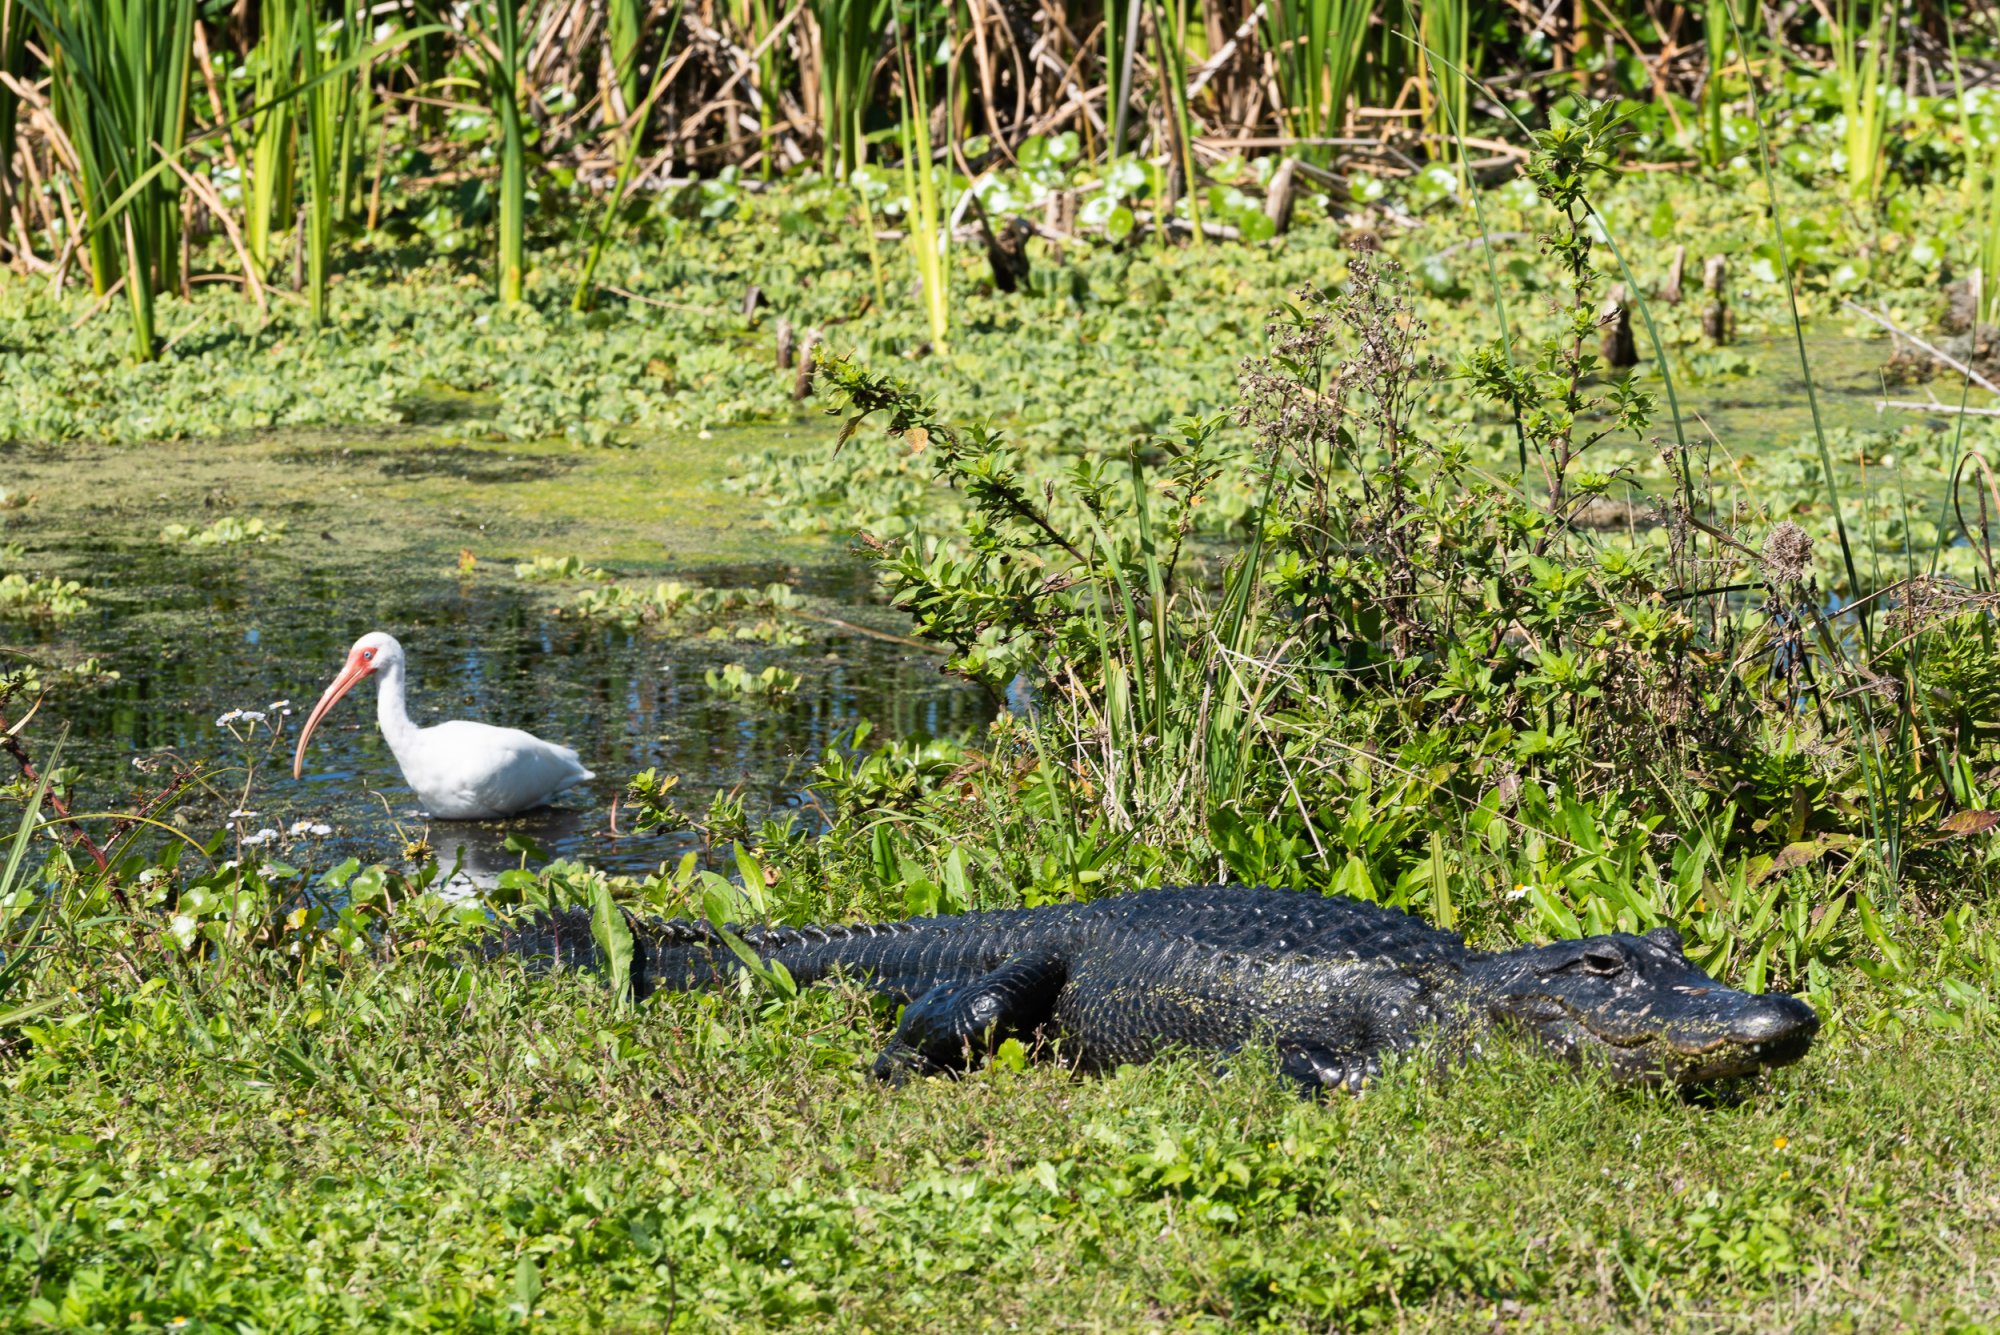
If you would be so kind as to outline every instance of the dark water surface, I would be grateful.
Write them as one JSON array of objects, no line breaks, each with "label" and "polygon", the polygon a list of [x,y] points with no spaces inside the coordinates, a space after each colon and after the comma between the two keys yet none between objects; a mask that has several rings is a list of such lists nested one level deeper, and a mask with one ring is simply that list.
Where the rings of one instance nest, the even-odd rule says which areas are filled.
[{"label": "dark water surface", "polygon": [[[885,735],[955,733],[980,725],[991,713],[983,697],[939,675],[936,658],[862,636],[843,636],[784,654],[738,644],[630,633],[556,617],[546,587],[318,570],[285,580],[210,560],[199,582],[185,582],[186,561],[133,560],[117,599],[65,634],[122,674],[116,683],[68,697],[61,713],[72,729],[63,760],[85,771],[87,801],[115,806],[164,781],[145,772],[166,753],[240,768],[216,775],[217,793],[190,805],[190,832],[204,833],[238,807],[244,758],[258,758],[244,831],[321,821],[335,832],[291,847],[289,860],[392,859],[406,838],[423,833],[448,865],[461,845],[470,871],[483,876],[520,862],[503,841],[517,829],[555,853],[623,871],[644,872],[689,846],[687,834],[631,837],[610,834],[611,802],[633,772],[655,766],[682,777],[683,806],[699,810],[716,790],[739,790],[751,815],[801,805],[807,772],[828,743],[865,717]],[[411,666],[410,708],[420,726],[459,717],[519,728],[573,746],[598,778],[565,794],[555,807],[502,823],[426,822],[375,726],[373,683],[358,685],[316,730],[300,782],[289,774],[295,732],[354,639],[370,629],[388,629],[404,642]],[[702,581],[729,586],[784,580],[817,597],[860,603],[869,585],[859,570],[837,566],[704,570]],[[725,701],[706,688],[703,671],[730,662],[781,662],[806,678],[794,699],[775,703]],[[284,699],[293,711],[276,743],[243,746],[215,721],[230,708],[264,711]]]}]

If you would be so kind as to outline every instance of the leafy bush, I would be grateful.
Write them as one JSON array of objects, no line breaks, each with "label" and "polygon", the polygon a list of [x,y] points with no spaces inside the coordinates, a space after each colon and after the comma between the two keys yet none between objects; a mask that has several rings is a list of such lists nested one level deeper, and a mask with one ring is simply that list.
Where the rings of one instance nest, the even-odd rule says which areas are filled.
[{"label": "leafy bush", "polygon": [[[1877,938],[1911,871],[1988,865],[1994,855],[1936,822],[1985,807],[1972,767],[1990,749],[1972,720],[1870,705],[1871,698],[1983,701],[2000,687],[1992,656],[1961,646],[1928,669],[1922,647],[1984,597],[1941,580],[1910,585],[1899,603],[1903,642],[1877,653],[1870,616],[1827,607],[1805,530],[1768,512],[1722,507],[1679,451],[1655,526],[1621,539],[1580,525],[1585,510],[1641,479],[1601,457],[1621,435],[1641,447],[1655,406],[1628,375],[1607,373],[1594,351],[1602,283],[1586,186],[1612,157],[1621,127],[1606,108],[1587,106],[1539,135],[1528,175],[1554,216],[1542,244],[1569,277],[1550,332],[1524,350],[1502,341],[1469,357],[1456,375],[1512,422],[1520,474],[1509,480],[1479,466],[1453,426],[1422,413],[1439,375],[1394,264],[1356,261],[1339,296],[1306,293],[1272,318],[1270,351],[1244,367],[1237,420],[1254,441],[1258,523],[1240,551],[1189,546],[1202,502],[1236,460],[1215,419],[1195,420],[1123,458],[1077,461],[1062,487],[1034,484],[998,431],[948,425],[913,389],[842,359],[825,359],[822,379],[851,409],[843,443],[874,417],[966,510],[949,544],[915,521],[903,535],[872,540],[883,584],[925,634],[952,647],[951,670],[1034,703],[1030,726],[1003,720],[979,764],[953,770],[976,795],[940,791],[919,810],[994,880],[1040,894],[1093,892],[1159,875],[1235,875],[1402,903],[1441,922],[1529,937],[1683,924],[1697,954],[1721,970],[1805,987],[1819,965]],[[899,864],[870,817],[848,803],[818,859],[893,882]],[[844,761],[821,770],[832,791],[851,792]],[[908,786],[882,808],[910,809]]]}]

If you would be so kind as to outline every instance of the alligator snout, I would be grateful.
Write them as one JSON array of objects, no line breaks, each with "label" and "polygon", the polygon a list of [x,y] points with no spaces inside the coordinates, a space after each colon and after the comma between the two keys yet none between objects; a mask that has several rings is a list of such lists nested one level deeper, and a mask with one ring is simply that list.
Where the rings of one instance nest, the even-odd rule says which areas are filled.
[{"label": "alligator snout", "polygon": [[1807,1051],[1820,1026],[1820,1020],[1811,1006],[1796,997],[1780,993],[1747,998],[1752,1003],[1731,1027],[1731,1039],[1736,1043],[1748,1047],[1768,1065],[1778,1065],[1797,1060]]}]

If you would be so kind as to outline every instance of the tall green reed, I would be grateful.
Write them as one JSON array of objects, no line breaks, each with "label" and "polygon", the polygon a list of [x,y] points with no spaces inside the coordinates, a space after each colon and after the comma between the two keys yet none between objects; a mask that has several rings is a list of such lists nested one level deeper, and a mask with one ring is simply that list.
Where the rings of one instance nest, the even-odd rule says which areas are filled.
[{"label": "tall green reed", "polygon": [[[899,25],[896,40],[902,113],[897,124],[906,201],[906,239],[916,272],[933,351],[941,356],[948,355],[950,312],[949,273],[950,238],[930,131],[930,83],[924,30],[912,31]],[[947,134],[952,121],[947,117]]]},{"label": "tall green reed", "polygon": [[132,316],[132,351],[142,362],[157,356],[154,297],[178,287],[180,255],[179,181],[162,167],[182,149],[187,132],[194,0],[24,0],[42,30],[49,56],[52,106],[77,155],[94,285],[101,296],[122,278]]},{"label": "tall green reed", "polygon": [[[268,278],[276,258],[276,241],[289,233],[296,210],[297,133],[299,65],[303,34],[313,29],[308,0],[267,0],[259,11],[259,40],[246,61],[252,77],[252,107],[247,111],[249,150],[243,160],[244,242],[261,278]],[[233,81],[224,81],[225,92],[233,98]],[[243,114],[232,102],[232,120]]]},{"label": "tall green reed", "polygon": [[595,286],[594,277],[630,188],[653,108],[665,88],[672,67],[664,54],[670,48],[681,17],[680,7],[676,5],[671,12],[666,35],[650,86],[643,99],[633,107],[620,130],[621,139],[617,173],[607,194],[571,302],[572,310],[579,312],[589,311],[594,303]]},{"label": "tall green reed", "polygon": [[1730,23],[1726,0],[1706,0],[1703,9],[1705,71],[1701,94],[1703,160],[1711,168],[1719,168],[1729,160],[1728,144],[1724,131],[1725,86],[1724,79],[1730,45]]},{"label": "tall green reed", "polygon": [[[1290,135],[1305,139],[1337,136],[1345,123],[1347,101],[1366,53],[1373,7],[1369,0],[1269,0],[1266,11],[1266,34],[1282,103],[1281,117]],[[1325,151],[1314,149],[1312,154],[1323,161]]]},{"label": "tall green reed", "polygon": [[358,0],[343,0],[340,18],[323,30],[315,21],[301,24],[298,30],[304,111],[302,134],[307,178],[305,243],[310,319],[315,328],[326,321],[330,262],[335,222],[345,214],[358,134],[354,125],[363,118],[357,104],[365,94],[367,61],[363,55],[366,34],[360,30],[364,10]]},{"label": "tall green reed", "polygon": [[823,166],[828,177],[847,182],[866,159],[865,117],[874,93],[873,73],[891,13],[889,0],[806,0],[817,30]]},{"label": "tall green reed", "polygon": [[784,51],[780,44],[766,40],[779,17],[772,0],[733,0],[736,24],[754,55],[756,69],[753,86],[760,129],[761,173],[766,181],[772,178],[774,167],[773,155],[777,99],[782,84]]},{"label": "tall green reed", "polygon": [[[1455,128],[1465,126],[1468,111],[1469,75],[1476,73],[1472,42],[1474,18],[1472,0],[1413,0],[1414,17],[1419,34],[1417,84],[1426,138],[1426,155],[1435,162],[1451,157]],[[1438,51],[1444,60],[1435,63],[1424,57],[1425,49]]]},{"label": "tall green reed", "polygon": [[1104,7],[1104,64],[1111,110],[1107,117],[1111,134],[1106,157],[1115,159],[1125,151],[1132,98],[1132,88],[1143,31],[1142,0],[1106,0]]},{"label": "tall green reed", "polygon": [[[639,68],[642,54],[643,24],[648,0],[606,0],[605,14],[606,32],[606,54],[610,63],[611,82],[620,95],[617,118],[630,118],[638,108],[640,95]],[[661,49],[661,61],[664,65],[669,40]],[[607,124],[615,118],[607,114]]]},{"label": "tall green reed", "polygon": [[1974,321],[1992,323],[2000,316],[2000,131],[2000,118],[1991,111],[1976,119],[1965,82],[1955,33],[1948,24],[1947,33],[1952,81],[1964,156],[1961,189],[1968,212],[1982,221],[1974,251],[1975,277],[1978,284]]},{"label": "tall green reed", "polygon": [[468,7],[467,18],[479,28],[468,47],[480,72],[481,90],[501,132],[497,197],[496,288],[502,306],[518,305],[524,298],[526,213],[527,150],[522,94],[525,60],[543,0],[479,0]]},{"label": "tall green reed", "polygon": [[[1182,178],[1189,216],[1197,242],[1206,237],[1202,226],[1196,162],[1193,149],[1194,128],[1186,94],[1187,81],[1186,54],[1189,38],[1190,0],[1155,0],[1153,22],[1162,93],[1173,141],[1171,148]],[[1161,216],[1156,219],[1163,240],[1170,220],[1165,215],[1163,196]]]},{"label": "tall green reed", "polygon": [[[25,71],[26,40],[30,19],[20,0],[0,0],[0,71],[17,80]],[[4,214],[13,197],[12,165],[18,138],[20,96],[5,81],[0,81],[0,216]]]},{"label": "tall green reed", "polygon": [[60,996],[14,1005],[7,1003],[29,977],[29,971],[36,962],[39,948],[49,933],[55,908],[49,897],[39,895],[21,883],[20,873],[32,836],[38,828],[51,773],[55,770],[62,746],[60,739],[40,774],[11,842],[4,869],[0,869],[0,1033],[55,1008],[66,999]]},{"label": "tall green reed", "polygon": [[1893,0],[1835,0],[1831,36],[1833,71],[1842,108],[1845,169],[1849,197],[1859,203],[1872,203],[1879,195],[1886,166],[1885,151],[1889,126],[1888,94],[1894,89],[1896,49],[1900,26],[1900,4]]}]

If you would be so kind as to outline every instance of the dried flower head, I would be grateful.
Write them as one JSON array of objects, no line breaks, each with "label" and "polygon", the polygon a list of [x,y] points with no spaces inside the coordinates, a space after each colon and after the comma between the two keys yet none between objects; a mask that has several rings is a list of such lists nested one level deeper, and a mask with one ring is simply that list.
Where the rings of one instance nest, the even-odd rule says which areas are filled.
[{"label": "dried flower head", "polygon": [[1776,526],[1768,536],[1763,550],[1762,561],[1766,575],[1775,585],[1798,584],[1806,581],[1812,569],[1812,539],[1803,528],[1794,522],[1787,520]]}]

